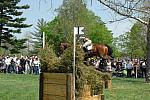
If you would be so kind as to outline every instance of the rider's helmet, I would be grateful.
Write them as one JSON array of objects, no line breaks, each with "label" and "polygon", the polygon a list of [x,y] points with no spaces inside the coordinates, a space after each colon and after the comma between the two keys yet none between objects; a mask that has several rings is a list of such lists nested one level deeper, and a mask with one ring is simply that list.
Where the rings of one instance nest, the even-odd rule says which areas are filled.
[{"label": "rider's helmet", "polygon": [[88,38],[84,38],[84,42],[88,41],[89,39]]}]

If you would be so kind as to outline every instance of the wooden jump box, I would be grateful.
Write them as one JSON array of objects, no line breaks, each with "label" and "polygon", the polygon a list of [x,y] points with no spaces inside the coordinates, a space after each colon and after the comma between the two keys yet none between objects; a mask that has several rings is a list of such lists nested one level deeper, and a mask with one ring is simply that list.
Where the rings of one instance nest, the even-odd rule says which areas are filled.
[{"label": "wooden jump box", "polygon": [[73,100],[73,95],[74,91],[73,90],[73,78],[71,73],[41,73],[40,76],[40,89],[39,93],[40,91],[39,99],[42,100]]}]

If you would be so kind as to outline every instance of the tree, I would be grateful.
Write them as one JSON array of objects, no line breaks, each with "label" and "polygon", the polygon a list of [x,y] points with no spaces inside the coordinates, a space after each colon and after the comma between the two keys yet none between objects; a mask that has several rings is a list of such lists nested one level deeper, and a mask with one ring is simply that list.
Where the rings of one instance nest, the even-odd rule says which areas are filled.
[{"label": "tree", "polygon": [[[21,28],[26,28],[31,26],[32,25],[28,25],[23,23],[26,19],[26,18],[19,17],[21,16],[23,12],[22,9],[28,9],[29,7],[29,5],[27,5],[19,6],[18,3],[22,0],[1,0],[0,3],[0,46],[3,47],[7,47],[7,45],[5,45],[5,43],[12,44],[12,42],[10,43],[11,40],[14,35],[12,34],[17,33],[21,33]],[[18,41],[20,41],[19,39]],[[14,41],[13,43],[15,43]]]},{"label": "tree", "polygon": [[114,53],[114,57],[121,58],[122,57],[126,57],[128,53],[127,54],[126,46],[127,38],[127,34],[126,33],[119,36],[114,38],[113,41],[113,47]]},{"label": "tree", "polygon": [[147,55],[146,53],[147,57],[147,73],[146,82],[149,83],[150,83],[150,1],[148,0],[98,0],[99,2],[112,10],[118,14],[124,16],[122,19],[131,18],[136,20],[147,26]]},{"label": "tree", "polygon": [[[88,10],[85,3],[84,4],[83,0],[64,0],[63,4],[58,10],[58,15],[53,21],[49,23],[51,26],[50,25],[47,26],[50,26],[49,29],[51,32],[48,33],[54,36],[50,36],[53,37],[59,34],[63,36],[60,40],[70,42],[73,40],[73,27],[76,26],[84,26],[85,30],[84,29],[85,36],[90,38],[94,43],[102,43],[111,44],[112,42],[112,35],[111,31],[108,30],[104,23],[101,19],[100,17],[94,15],[94,13]],[[52,24],[56,24],[54,25],[52,27],[52,25]]]},{"label": "tree", "polygon": [[27,47],[24,45],[27,40],[28,39],[19,39],[13,38],[15,39],[12,39],[10,43],[14,45],[10,45],[12,46],[8,49],[10,49],[10,53],[13,54],[21,53],[20,52],[21,49],[25,49]]},{"label": "tree", "polygon": [[127,33],[127,38],[128,40],[126,44],[127,51],[129,51],[131,55],[131,58],[134,57],[144,58],[143,57],[145,58],[146,56],[146,43],[147,43],[146,39],[146,35],[145,28],[141,23],[138,22],[134,24],[130,31],[130,32]]},{"label": "tree", "polygon": [[34,50],[36,54],[38,51],[38,49],[42,48],[43,40],[42,42],[43,38],[43,32],[47,31],[46,30],[46,28],[47,22],[43,20],[45,19],[42,18],[40,19],[38,19],[37,26],[36,24],[35,31],[33,32],[31,32],[33,41],[32,41],[34,44]]},{"label": "tree", "polygon": [[84,26],[85,30],[84,29],[85,34],[84,35],[85,37],[89,37],[93,42],[94,43],[103,43],[107,44],[112,45],[113,37],[111,31],[108,30],[104,23],[101,19],[100,17],[94,15],[94,13],[88,10],[85,3],[81,0],[64,0],[64,1],[61,7],[57,9],[58,13],[58,16],[55,17],[55,19],[49,22],[47,22],[47,25],[45,29],[46,37],[46,42],[49,44],[54,44],[54,46],[53,47],[56,53],[58,52],[58,47],[59,47],[61,42],[67,42],[71,44],[73,44],[73,27],[78,26]]}]

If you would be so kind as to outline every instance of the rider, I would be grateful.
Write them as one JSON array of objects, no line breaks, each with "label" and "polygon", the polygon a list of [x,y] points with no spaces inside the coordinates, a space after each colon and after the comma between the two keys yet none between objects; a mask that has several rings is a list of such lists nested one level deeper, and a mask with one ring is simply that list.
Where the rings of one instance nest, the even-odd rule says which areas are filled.
[{"label": "rider", "polygon": [[89,54],[90,52],[91,54],[92,45],[92,41],[88,38],[84,38],[83,42],[85,43],[82,45],[84,52]]}]

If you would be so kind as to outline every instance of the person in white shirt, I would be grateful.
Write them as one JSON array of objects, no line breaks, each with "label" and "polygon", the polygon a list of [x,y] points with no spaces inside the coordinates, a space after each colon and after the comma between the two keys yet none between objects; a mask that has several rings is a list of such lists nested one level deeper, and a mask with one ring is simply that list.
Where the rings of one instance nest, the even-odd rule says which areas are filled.
[{"label": "person in white shirt", "polygon": [[106,68],[108,72],[111,72],[112,70],[111,62],[110,59],[108,59]]},{"label": "person in white shirt", "polygon": [[6,67],[6,72],[9,72],[9,67],[11,63],[11,59],[8,55],[5,59]]},{"label": "person in white shirt", "polygon": [[127,73],[127,77],[130,78],[131,78],[131,73],[133,69],[133,66],[132,61],[128,60],[126,65]]},{"label": "person in white shirt", "polygon": [[40,62],[38,58],[36,57],[34,61],[33,62],[34,68],[34,72],[35,74],[39,74],[40,72]]}]

